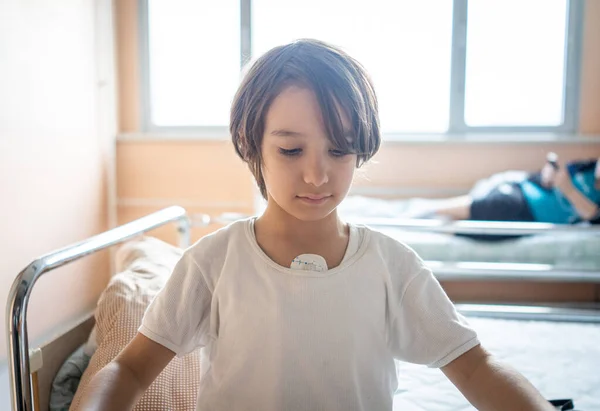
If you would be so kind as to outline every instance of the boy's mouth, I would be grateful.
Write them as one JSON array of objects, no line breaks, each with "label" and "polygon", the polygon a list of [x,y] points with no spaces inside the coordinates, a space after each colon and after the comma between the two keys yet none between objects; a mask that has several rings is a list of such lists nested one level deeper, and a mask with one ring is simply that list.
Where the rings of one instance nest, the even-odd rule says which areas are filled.
[{"label": "boy's mouth", "polygon": [[320,194],[305,194],[307,195],[303,195],[297,196],[301,198],[306,198],[312,200],[319,200],[330,197],[332,195],[328,194],[324,194],[326,195]]},{"label": "boy's mouth", "polygon": [[318,195],[309,194],[305,195],[300,195],[296,197],[303,201],[310,204],[319,204],[323,203],[333,196],[329,195]]}]

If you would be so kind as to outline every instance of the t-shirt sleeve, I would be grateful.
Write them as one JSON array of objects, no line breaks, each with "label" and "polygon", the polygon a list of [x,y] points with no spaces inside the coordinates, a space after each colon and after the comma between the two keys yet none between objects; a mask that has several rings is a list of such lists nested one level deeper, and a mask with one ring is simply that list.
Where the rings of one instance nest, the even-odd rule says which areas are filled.
[{"label": "t-shirt sleeve", "polygon": [[176,265],[168,281],[149,306],[146,311],[139,329],[140,333],[171,350],[178,356],[182,356],[195,350],[207,344],[209,329],[212,294],[199,267],[188,253],[185,253]]},{"label": "t-shirt sleeve", "polygon": [[405,266],[413,275],[408,277],[407,282],[400,281],[395,290],[396,295],[391,298],[395,306],[390,307],[390,344],[394,357],[399,360],[419,364],[423,364],[433,368],[443,367],[467,351],[479,344],[476,332],[469,326],[466,320],[456,309],[430,270],[416,254],[412,253],[408,257]]}]

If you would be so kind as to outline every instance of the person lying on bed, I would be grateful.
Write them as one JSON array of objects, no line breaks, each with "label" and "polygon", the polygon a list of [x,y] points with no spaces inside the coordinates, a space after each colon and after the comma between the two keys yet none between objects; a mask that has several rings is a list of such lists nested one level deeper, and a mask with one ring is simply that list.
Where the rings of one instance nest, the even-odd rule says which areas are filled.
[{"label": "person lying on bed", "polygon": [[428,267],[410,248],[368,227],[342,222],[335,209],[348,193],[355,169],[373,156],[380,146],[378,107],[373,85],[364,68],[344,51],[317,40],[300,40],[270,50],[250,67],[233,101],[230,129],[237,154],[247,163],[268,206],[261,216],[238,221],[203,238],[184,252],[169,280],[147,310],[138,334],[113,361],[100,371],[85,388],[80,410],[128,410],[175,355],[181,356],[202,347],[204,360],[196,410],[294,411],[299,410],[392,410],[397,381],[395,359],[440,368],[474,406],[481,410],[554,410],[524,376],[498,361],[482,347],[474,330],[455,308]]},{"label": "person lying on bed", "polygon": [[[441,217],[457,220],[510,221],[539,222],[558,224],[572,224],[586,222],[600,225],[600,161],[593,159],[568,162],[564,167],[559,163],[558,158],[554,153],[549,153],[545,164],[539,172],[529,173],[522,171],[511,171],[496,174],[477,183],[468,195],[448,199],[429,209],[415,213],[410,217],[419,218]],[[464,235],[472,238],[491,240],[500,240],[516,237],[508,236]]]}]

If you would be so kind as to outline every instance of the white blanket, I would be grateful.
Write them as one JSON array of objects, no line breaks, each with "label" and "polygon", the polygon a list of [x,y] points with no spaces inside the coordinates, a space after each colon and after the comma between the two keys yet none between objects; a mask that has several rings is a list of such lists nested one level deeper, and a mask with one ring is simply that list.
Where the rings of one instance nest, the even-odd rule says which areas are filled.
[{"label": "white blanket", "polygon": [[[483,346],[498,358],[515,368],[533,383],[546,399],[573,398],[577,410],[588,411],[600,410],[600,324],[593,324],[470,318],[469,321],[477,331]],[[459,411],[474,410],[458,390],[454,387],[440,370],[398,362],[399,387],[394,400],[394,410],[403,411]]]}]

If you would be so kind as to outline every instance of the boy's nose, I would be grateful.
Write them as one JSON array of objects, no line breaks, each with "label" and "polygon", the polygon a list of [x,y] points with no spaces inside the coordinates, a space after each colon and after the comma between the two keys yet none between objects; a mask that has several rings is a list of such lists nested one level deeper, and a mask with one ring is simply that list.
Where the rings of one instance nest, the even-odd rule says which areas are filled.
[{"label": "boy's nose", "polygon": [[320,187],[328,182],[328,168],[326,159],[319,157],[308,161],[304,170],[304,183],[312,185],[316,187]]}]

